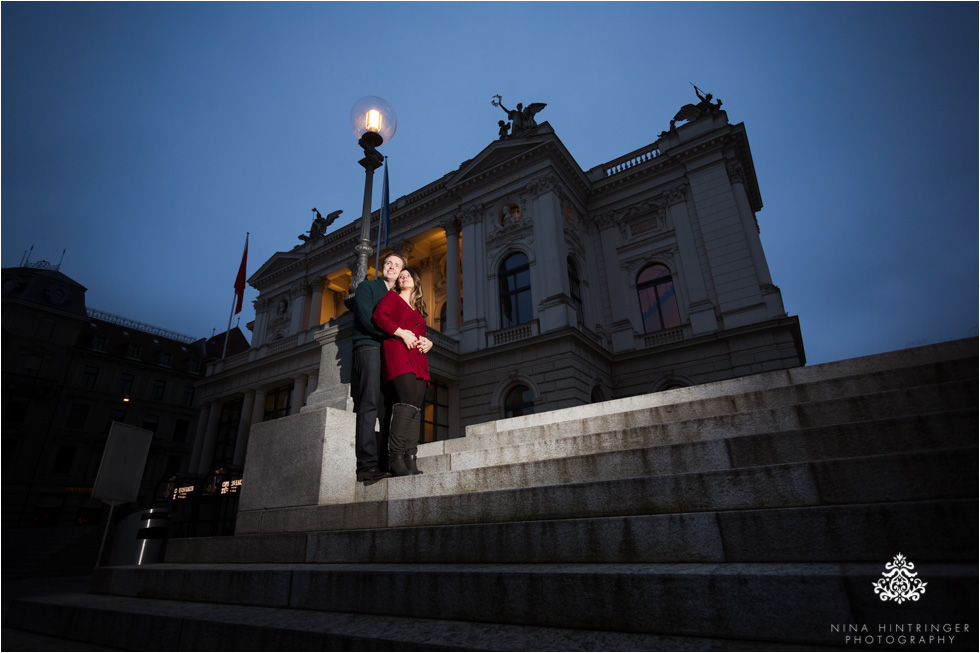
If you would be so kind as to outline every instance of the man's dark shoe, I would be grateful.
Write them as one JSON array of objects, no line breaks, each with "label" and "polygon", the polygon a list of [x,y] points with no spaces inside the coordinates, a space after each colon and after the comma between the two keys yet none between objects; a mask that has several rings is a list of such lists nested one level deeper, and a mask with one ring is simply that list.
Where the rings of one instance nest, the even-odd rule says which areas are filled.
[{"label": "man's dark shoe", "polygon": [[357,481],[374,481],[379,480],[388,476],[388,472],[381,470],[376,465],[357,472]]}]

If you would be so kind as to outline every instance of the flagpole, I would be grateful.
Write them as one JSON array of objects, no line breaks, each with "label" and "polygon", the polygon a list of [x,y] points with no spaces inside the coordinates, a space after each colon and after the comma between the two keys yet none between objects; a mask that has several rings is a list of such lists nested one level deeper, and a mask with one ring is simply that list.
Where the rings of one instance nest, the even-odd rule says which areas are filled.
[{"label": "flagpole", "polygon": [[241,262],[234,286],[235,290],[227,327],[226,329],[221,359],[225,357],[230,337],[230,332],[232,320],[235,314],[241,310],[241,302],[244,297],[245,284],[246,264],[248,248],[248,242],[249,232],[247,232],[245,246]]},{"label": "flagpole", "polygon": [[374,279],[378,279],[380,262],[380,255],[382,235],[384,231],[385,209],[385,200],[387,196],[387,186],[388,182],[387,175],[387,156],[384,157],[385,168],[383,181],[382,198],[382,204],[379,213],[378,238],[376,248],[376,259]]},{"label": "flagpole", "polygon": [[229,316],[228,325],[225,334],[223,349],[221,359],[224,359],[227,349],[231,324],[234,315],[234,311],[237,301],[237,292],[233,298],[231,308],[231,312]]},{"label": "flagpole", "polygon": [[390,229],[390,217],[389,188],[387,164],[387,156],[385,156],[382,196],[382,201],[379,216],[378,241],[376,251],[375,279],[377,279],[379,273],[381,242],[383,236],[386,248],[388,244],[388,233]]}]

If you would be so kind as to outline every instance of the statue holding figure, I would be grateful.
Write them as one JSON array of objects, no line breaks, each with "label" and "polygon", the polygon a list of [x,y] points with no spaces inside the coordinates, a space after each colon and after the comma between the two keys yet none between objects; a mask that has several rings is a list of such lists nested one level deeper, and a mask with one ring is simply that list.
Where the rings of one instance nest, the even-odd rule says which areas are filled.
[{"label": "statue holding figure", "polygon": [[723,102],[719,99],[714,105],[712,102],[713,97],[711,93],[702,94],[702,90],[692,83],[692,85],[699,100],[698,104],[686,104],[681,108],[670,122],[670,127],[672,131],[675,127],[675,122],[680,121],[694,121],[698,119],[720,110]]},{"label": "statue holding figure", "polygon": [[[493,106],[501,108],[507,115],[508,120],[512,122],[511,131],[511,136],[516,136],[537,126],[534,116],[546,107],[546,103],[533,103],[524,108],[521,102],[516,105],[516,109],[512,110],[507,109],[502,103],[502,96],[497,94],[491,102]],[[504,136],[504,130],[503,121],[498,121],[498,125],[501,125],[500,134],[502,139]]]},{"label": "statue holding figure", "polygon": [[297,237],[304,242],[321,238],[325,236],[327,228],[332,224],[343,211],[339,210],[332,212],[325,219],[315,207],[312,210],[315,216],[308,234],[302,234]]}]

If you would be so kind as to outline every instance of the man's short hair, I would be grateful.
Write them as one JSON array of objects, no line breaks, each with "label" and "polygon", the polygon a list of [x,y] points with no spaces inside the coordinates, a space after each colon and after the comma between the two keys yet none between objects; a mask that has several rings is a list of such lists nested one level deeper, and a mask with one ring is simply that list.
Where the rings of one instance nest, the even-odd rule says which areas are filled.
[{"label": "man's short hair", "polygon": [[381,262],[380,267],[383,268],[389,258],[394,257],[399,258],[403,264],[403,268],[407,266],[407,262],[404,257],[399,254],[395,252],[391,252],[382,258]]}]

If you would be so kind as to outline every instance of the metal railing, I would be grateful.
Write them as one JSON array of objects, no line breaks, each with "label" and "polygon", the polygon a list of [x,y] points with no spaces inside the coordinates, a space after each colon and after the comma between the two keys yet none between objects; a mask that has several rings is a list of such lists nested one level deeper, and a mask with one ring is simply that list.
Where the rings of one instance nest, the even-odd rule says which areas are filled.
[{"label": "metal railing", "polygon": [[141,322],[94,308],[86,308],[87,314],[90,318],[102,320],[150,334],[159,336],[189,344],[194,342],[199,339],[188,335]]}]

